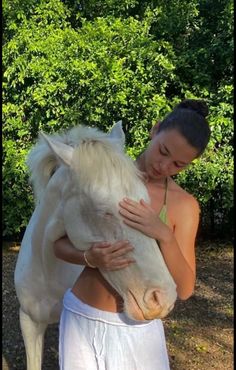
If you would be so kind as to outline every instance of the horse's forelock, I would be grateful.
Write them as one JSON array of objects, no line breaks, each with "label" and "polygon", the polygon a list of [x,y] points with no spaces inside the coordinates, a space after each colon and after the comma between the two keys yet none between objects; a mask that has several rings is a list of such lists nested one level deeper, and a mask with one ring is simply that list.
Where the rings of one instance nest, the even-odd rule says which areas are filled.
[{"label": "horse's forelock", "polygon": [[131,159],[123,152],[118,144],[114,140],[105,138],[104,139],[96,140],[87,140],[81,143],[81,145],[75,148],[73,160],[75,172],[78,174],[79,181],[79,185],[81,188],[85,188],[89,186],[92,188],[97,188],[100,186],[107,186],[112,190],[115,182],[124,188],[127,194],[131,194],[135,184],[137,182],[137,178],[141,179],[141,174]]}]

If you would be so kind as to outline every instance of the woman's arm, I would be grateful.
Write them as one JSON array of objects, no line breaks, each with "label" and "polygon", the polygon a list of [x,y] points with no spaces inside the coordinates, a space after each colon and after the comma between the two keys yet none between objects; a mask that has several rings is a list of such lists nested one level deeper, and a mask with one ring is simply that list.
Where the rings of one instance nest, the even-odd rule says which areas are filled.
[{"label": "woman's arm", "polygon": [[197,201],[192,197],[188,197],[186,200],[181,206],[178,212],[178,220],[175,226],[174,232],[165,224],[160,219],[154,210],[146,203],[142,199],[139,203],[126,199],[119,203],[121,207],[120,212],[123,217],[126,224],[157,240],[164,259],[169,270],[177,286],[177,292],[180,299],[187,299],[192,295],[195,283],[195,239],[199,221],[199,207]]},{"label": "woman's arm", "polygon": [[[133,248],[128,241],[119,241],[112,244],[107,242],[97,243],[93,243],[90,249],[86,251],[86,261],[84,257],[84,251],[77,250],[66,235],[56,241],[54,244],[54,253],[56,257],[70,263],[82,265],[87,265],[87,266],[91,265],[108,271],[111,270],[117,270],[126,267],[131,263],[136,262],[131,258],[126,256],[127,253],[133,250]],[[88,265],[87,261],[90,263]]]},{"label": "woman's arm", "polygon": [[64,261],[69,263],[82,265],[86,265],[85,259],[84,258],[83,251],[81,251],[75,248],[67,236],[64,236],[56,241],[53,246],[54,250],[54,253],[57,258],[64,260]]},{"label": "woman's arm", "polygon": [[178,213],[175,222],[175,227],[169,240],[168,234],[159,244],[165,260],[168,260],[171,265],[172,273],[179,280],[179,299],[187,299],[193,294],[196,277],[196,268],[195,245],[196,235],[198,230],[200,209],[198,203],[194,197],[188,197],[187,201],[183,201],[178,209]]},{"label": "woman's arm", "polygon": [[159,242],[160,248],[166,263],[173,277],[177,284],[177,292],[180,299],[185,300],[189,298],[193,293],[195,284],[196,276],[195,249],[195,240],[199,222],[199,207],[197,201],[193,198],[191,201],[181,204],[178,214],[178,220],[176,221],[174,233],[170,230],[165,234]]}]

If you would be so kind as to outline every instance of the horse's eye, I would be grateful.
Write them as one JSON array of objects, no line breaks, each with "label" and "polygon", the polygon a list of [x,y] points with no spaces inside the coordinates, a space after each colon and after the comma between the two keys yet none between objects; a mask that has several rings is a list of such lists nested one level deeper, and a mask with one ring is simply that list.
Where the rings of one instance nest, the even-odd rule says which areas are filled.
[{"label": "horse's eye", "polygon": [[105,214],[105,218],[110,218],[114,215],[112,213],[106,212]]},{"label": "horse's eye", "polygon": [[56,166],[51,170],[50,177],[52,177],[58,168],[58,166]]}]

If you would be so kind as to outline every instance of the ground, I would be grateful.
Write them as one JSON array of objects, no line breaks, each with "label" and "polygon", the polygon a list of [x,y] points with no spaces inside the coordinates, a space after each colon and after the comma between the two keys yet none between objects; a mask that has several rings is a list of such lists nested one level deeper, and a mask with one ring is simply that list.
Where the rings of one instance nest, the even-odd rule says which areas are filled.
[{"label": "ground", "polygon": [[[175,308],[164,321],[164,325],[166,334],[171,370],[208,370],[212,369],[223,370],[233,370],[233,268],[233,248],[231,243],[219,242],[200,242],[197,247],[197,281],[194,295],[186,301],[177,301]],[[13,281],[14,269],[18,252],[18,248],[11,245],[5,245],[3,252],[3,311],[2,315],[3,321],[3,337],[2,342],[3,370],[26,370],[24,346],[19,327],[18,312],[19,305],[15,293]],[[58,370],[58,325],[52,325],[46,332],[44,353],[43,370]]]}]

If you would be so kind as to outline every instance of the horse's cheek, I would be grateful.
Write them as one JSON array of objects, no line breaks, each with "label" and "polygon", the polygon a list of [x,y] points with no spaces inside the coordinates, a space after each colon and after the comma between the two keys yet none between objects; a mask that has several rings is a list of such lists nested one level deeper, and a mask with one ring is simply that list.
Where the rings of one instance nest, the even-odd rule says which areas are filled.
[{"label": "horse's cheek", "polygon": [[72,197],[64,203],[63,212],[63,217],[66,229],[71,230],[74,232],[76,231],[76,225],[78,226],[79,221],[80,223],[80,216],[76,199],[73,197]]}]

